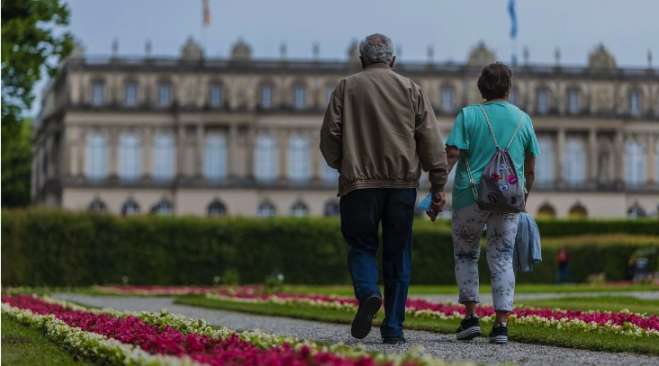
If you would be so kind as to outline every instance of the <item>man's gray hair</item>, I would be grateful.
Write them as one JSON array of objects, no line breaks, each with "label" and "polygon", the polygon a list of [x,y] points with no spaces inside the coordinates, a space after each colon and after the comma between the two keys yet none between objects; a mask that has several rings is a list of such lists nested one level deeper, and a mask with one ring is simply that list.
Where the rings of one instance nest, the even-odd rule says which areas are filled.
[{"label": "man's gray hair", "polygon": [[388,64],[392,61],[394,54],[393,47],[393,43],[390,38],[382,34],[376,33],[368,36],[362,41],[360,43],[360,54],[363,60],[366,65],[377,63],[383,63]]}]

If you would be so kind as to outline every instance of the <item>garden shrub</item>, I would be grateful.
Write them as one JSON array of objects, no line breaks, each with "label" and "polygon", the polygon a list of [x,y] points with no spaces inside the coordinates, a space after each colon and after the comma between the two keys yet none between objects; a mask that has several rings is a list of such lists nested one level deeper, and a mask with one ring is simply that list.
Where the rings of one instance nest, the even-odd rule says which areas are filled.
[{"label": "garden shrub", "polygon": [[[172,285],[195,284],[200,285],[239,280],[243,283],[262,283],[269,275],[282,273],[286,283],[329,284],[349,283],[349,276],[346,267],[346,245],[341,236],[338,220],[322,218],[275,218],[271,219],[172,217],[142,216],[123,218],[118,216],[33,209],[2,211],[2,284],[34,286],[80,286],[96,284],[151,284]],[[629,259],[641,247],[659,247],[659,235],[653,227],[645,222],[580,222],[583,230],[576,230],[576,224],[566,225],[570,237],[557,237],[558,228],[553,224],[541,223],[541,231],[549,230],[543,249],[544,262],[531,273],[523,273],[518,276],[518,282],[550,283],[555,280],[555,254],[560,246],[567,245],[570,256],[570,280],[582,283],[591,273],[605,273],[607,280],[622,280],[626,278]],[[446,223],[417,222],[414,234],[412,282],[416,284],[454,284],[450,226]],[[480,263],[482,283],[489,282],[486,260],[482,258]],[[612,228],[642,235],[596,235],[616,232]],[[656,271],[656,257],[651,264]]]}]

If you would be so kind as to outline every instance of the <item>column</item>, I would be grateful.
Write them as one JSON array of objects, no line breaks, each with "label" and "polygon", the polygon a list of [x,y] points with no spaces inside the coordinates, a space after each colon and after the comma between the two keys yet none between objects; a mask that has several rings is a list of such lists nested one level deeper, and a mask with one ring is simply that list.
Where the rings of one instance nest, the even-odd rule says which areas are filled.
[{"label": "column", "polygon": [[238,151],[239,148],[238,143],[239,136],[238,127],[235,123],[232,123],[229,129],[228,138],[228,148],[227,165],[228,163],[227,172],[229,178],[235,178],[238,174],[238,165],[247,162],[242,162],[238,160],[240,155]]},{"label": "column", "polygon": [[109,128],[107,133],[108,137],[109,165],[108,176],[111,178],[116,178],[118,175],[118,138],[119,130],[115,128]]},{"label": "column", "polygon": [[77,161],[78,170],[77,171],[77,176],[80,177],[84,176],[86,172],[85,169],[85,164],[86,146],[86,142],[87,138],[86,133],[87,132],[85,128],[80,129],[79,137],[77,143],[78,148]]},{"label": "column", "polygon": [[196,140],[195,151],[194,164],[193,175],[199,178],[203,177],[203,166],[204,154],[205,138],[205,134],[204,125],[200,122],[196,127]]},{"label": "column", "polygon": [[175,145],[176,147],[176,156],[175,177],[180,177],[184,175],[183,167],[185,163],[185,126],[182,124],[178,124],[175,131],[176,135],[176,141]]},{"label": "column", "polygon": [[657,136],[651,134],[646,137],[646,181],[650,187],[653,183],[656,184],[656,155],[655,151],[656,147]]},{"label": "column", "polygon": [[311,135],[311,147],[310,145],[311,153],[311,164],[312,181],[316,182],[322,180],[322,170],[323,164],[322,160],[324,159],[321,153],[319,148],[320,142],[320,134],[317,128]]},{"label": "column", "polygon": [[153,148],[153,132],[152,128],[144,127],[142,133],[142,179],[150,179],[153,174],[152,160]]},{"label": "column", "polygon": [[597,180],[598,170],[598,152],[597,137],[596,128],[592,127],[589,131],[588,140],[588,151],[589,157],[588,162],[589,172],[588,177],[589,185],[595,186]]},{"label": "column", "polygon": [[565,146],[566,134],[565,129],[561,127],[557,132],[557,151],[555,163],[556,165],[556,180],[561,187],[564,183],[563,172],[564,166],[565,150]]},{"label": "column", "polygon": [[619,168],[612,170],[616,173],[613,178],[615,183],[617,186],[621,185],[624,179],[624,165],[625,161],[624,146],[624,136],[623,131],[620,129],[616,131],[614,146],[614,155],[613,153],[614,166]]},{"label": "column", "polygon": [[242,146],[245,150],[246,159],[245,162],[246,166],[245,173],[245,179],[253,180],[255,176],[254,173],[254,154],[256,146],[256,139],[259,132],[253,126],[249,126],[245,136],[245,144]]},{"label": "column", "polygon": [[288,176],[287,151],[288,153],[288,137],[291,132],[287,130],[283,130],[276,133],[277,141],[277,146],[279,155],[279,181],[286,181]]}]

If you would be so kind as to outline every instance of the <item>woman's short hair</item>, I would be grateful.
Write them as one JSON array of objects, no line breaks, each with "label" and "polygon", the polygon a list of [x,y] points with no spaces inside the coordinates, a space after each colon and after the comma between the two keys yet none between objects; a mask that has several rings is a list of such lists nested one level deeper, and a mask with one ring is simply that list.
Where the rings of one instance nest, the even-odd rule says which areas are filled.
[{"label": "woman's short hair", "polygon": [[502,63],[497,62],[488,65],[483,68],[477,83],[478,88],[483,98],[487,100],[505,98],[508,94],[511,88],[511,83],[512,73],[509,67]]}]

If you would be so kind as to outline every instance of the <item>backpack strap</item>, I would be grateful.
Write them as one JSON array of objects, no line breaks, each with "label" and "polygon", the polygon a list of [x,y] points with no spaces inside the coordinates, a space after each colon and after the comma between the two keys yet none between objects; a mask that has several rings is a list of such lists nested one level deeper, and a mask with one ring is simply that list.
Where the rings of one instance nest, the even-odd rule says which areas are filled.
[{"label": "backpack strap", "polygon": [[470,168],[469,162],[469,158],[468,156],[464,156],[464,155],[461,151],[460,156],[460,157],[463,161],[465,165],[468,175],[468,177],[472,192],[475,203],[478,199],[478,193],[475,180],[474,180],[472,172]]},{"label": "backpack strap", "polygon": [[522,125],[522,122],[524,115],[522,112],[518,121],[515,129],[507,145],[506,146],[505,151],[508,151],[513,142],[516,135],[520,129]]},{"label": "backpack strap", "polygon": [[[485,117],[488,128],[493,139],[495,145],[497,149],[501,149],[496,138],[491,121],[482,104],[479,104],[480,109]],[[516,127],[508,143],[505,148],[505,151],[508,151],[513,142],[515,137],[522,125],[522,121],[524,114],[520,112],[520,116],[516,125]]]}]

